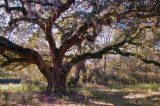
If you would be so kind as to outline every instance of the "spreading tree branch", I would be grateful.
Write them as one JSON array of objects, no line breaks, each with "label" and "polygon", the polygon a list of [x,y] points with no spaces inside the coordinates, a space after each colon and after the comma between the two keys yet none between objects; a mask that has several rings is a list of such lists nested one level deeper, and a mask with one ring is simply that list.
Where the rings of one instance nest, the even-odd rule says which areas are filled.
[{"label": "spreading tree branch", "polygon": [[112,50],[114,50],[114,48],[118,48],[124,45],[127,41],[128,40],[124,40],[120,42],[112,45],[110,46],[108,46],[97,52],[91,53],[84,53],[80,55],[77,55],[72,58],[70,62],[73,64],[75,64],[83,60],[88,59],[94,59],[98,58],[101,59],[104,53],[105,54],[106,54]]},{"label": "spreading tree branch", "polygon": [[56,11],[52,13],[52,14],[48,19],[48,23],[52,23],[52,26],[53,24],[57,18],[59,18],[60,15],[66,10],[68,10],[71,5],[72,4],[76,1],[74,0],[67,0],[66,3],[63,4],[58,6],[56,10],[54,10]]},{"label": "spreading tree branch", "polygon": [[[122,51],[119,50],[121,49],[117,49],[123,46],[127,43],[132,44],[137,44],[139,43],[134,43],[133,40],[136,39],[136,38],[141,31],[146,28],[151,28],[155,26],[144,26],[142,27],[137,29],[133,35],[134,36],[130,37],[128,36],[130,35],[126,34],[124,40],[120,41],[122,42],[116,43],[116,41],[113,45],[109,46],[108,46],[97,52],[91,53],[84,53],[80,55],[77,55],[72,58],[70,62],[73,64],[75,64],[79,62],[80,61],[82,61],[86,59],[89,59],[102,58],[103,55],[109,53],[113,51],[111,50],[115,51],[121,55],[124,55]],[[141,56],[139,55],[135,55],[132,53],[130,53],[131,55],[136,56],[142,60],[147,63],[152,63],[156,65],[157,64],[159,63],[152,61],[154,60],[149,60],[145,59]],[[127,54],[126,55],[127,57]]]},{"label": "spreading tree branch", "polygon": [[25,17],[27,15],[27,11],[26,11],[25,7],[9,7],[8,0],[4,0],[5,4],[6,5],[1,5],[0,7],[5,7],[6,10],[9,14],[11,11],[18,10],[16,11],[21,11]]},{"label": "spreading tree branch", "polygon": [[19,18],[11,19],[8,24],[9,24],[10,28],[13,24],[15,24],[20,21],[25,21],[30,23],[34,23],[40,26],[42,30],[45,30],[45,26],[44,23],[40,22],[37,18],[30,18],[26,17],[23,17]]},{"label": "spreading tree branch", "polygon": [[63,34],[65,34],[65,32],[63,28],[61,27],[56,23],[54,23],[54,26]]},{"label": "spreading tree branch", "polygon": [[[143,11],[133,11],[129,10],[120,14],[118,14],[114,12],[105,14],[101,17],[98,19],[96,20],[99,21],[104,21],[105,24],[106,26],[106,22],[105,21],[108,21],[108,19],[112,19],[110,18],[114,17],[118,20],[116,21],[120,21],[120,20],[129,18],[136,17],[142,19],[150,18],[151,17],[160,16],[160,12],[154,11],[155,12],[150,12],[150,10],[145,11],[145,12],[149,12],[149,14],[144,14],[140,13]],[[72,33],[71,37],[67,40],[60,46],[60,50],[61,54],[65,53],[66,51],[74,45],[76,45],[76,44],[81,42],[86,38],[83,35],[83,34],[87,29],[91,28],[94,24],[92,21],[91,22],[89,18],[80,28],[73,33]],[[108,26],[110,23],[111,22],[107,22]]]},{"label": "spreading tree branch", "polygon": [[41,62],[44,62],[42,57],[35,51],[31,49],[22,47],[23,46],[18,45],[14,43],[13,43],[5,38],[4,38],[0,36],[0,49],[1,49],[12,52],[19,55],[20,56],[26,59],[32,63],[37,64],[39,67],[41,64]]},{"label": "spreading tree branch", "polygon": [[[16,54],[17,54],[23,58],[25,59],[22,61],[26,60],[26,62],[30,62],[32,64],[36,64],[40,70],[44,75],[44,76],[48,77],[46,76],[50,76],[51,71],[49,70],[50,66],[48,66],[40,55],[34,50],[27,48],[25,48],[21,46],[14,43],[13,43],[5,38],[4,38],[0,36],[0,49],[4,49],[3,50],[12,52]],[[8,63],[12,63],[13,61],[15,62],[17,62],[13,60],[11,61],[6,63],[6,64]]]},{"label": "spreading tree branch", "polygon": [[2,68],[16,62],[24,63],[22,62],[28,62],[26,58],[12,58],[10,59],[9,59],[2,64],[1,66]]},{"label": "spreading tree branch", "polygon": [[136,53],[128,52],[124,52],[117,48],[114,48],[115,51],[119,54],[123,56],[130,57],[128,56],[132,56],[138,58],[144,62],[148,64],[153,64],[159,66],[160,66],[160,63],[153,60],[146,59],[141,55]]}]

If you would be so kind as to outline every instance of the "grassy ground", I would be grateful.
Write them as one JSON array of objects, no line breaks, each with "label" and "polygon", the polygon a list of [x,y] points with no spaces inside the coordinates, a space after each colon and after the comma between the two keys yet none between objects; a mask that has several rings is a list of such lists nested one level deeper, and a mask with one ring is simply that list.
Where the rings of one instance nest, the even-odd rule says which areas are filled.
[{"label": "grassy ground", "polygon": [[54,93],[48,93],[42,92],[46,89],[43,85],[39,84],[36,85],[32,83],[26,83],[24,84],[16,84],[0,85],[0,105],[18,105],[16,104],[25,105],[50,105],[54,104],[69,105],[99,105],[120,106],[127,106],[131,105],[131,106],[135,105],[150,106],[154,106],[152,105],[159,106],[160,104],[160,84],[145,84],[125,85],[118,84],[102,85],[88,84],[74,88],[68,88],[68,92],[65,93],[65,95],[58,96]]}]

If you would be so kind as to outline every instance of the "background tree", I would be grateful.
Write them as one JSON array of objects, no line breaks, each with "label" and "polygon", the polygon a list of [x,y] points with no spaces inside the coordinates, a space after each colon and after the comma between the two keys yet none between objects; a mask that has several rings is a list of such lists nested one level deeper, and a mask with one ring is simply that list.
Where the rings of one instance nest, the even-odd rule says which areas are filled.
[{"label": "background tree", "polygon": [[[1,22],[1,26],[0,47],[1,50],[0,53],[6,59],[4,63],[8,65],[14,62],[28,63],[32,64],[36,64],[40,71],[46,78],[48,82],[47,90],[51,90],[53,86],[57,90],[65,89],[65,85],[67,77],[73,65],[83,60],[88,59],[102,58],[102,55],[111,53],[114,54],[119,54],[125,56],[134,56],[141,59],[147,63],[152,63],[156,65],[160,65],[159,63],[140,54],[131,50],[130,47],[134,48],[142,44],[145,49],[149,45],[144,45],[145,39],[143,43],[141,39],[142,39],[147,37],[144,32],[146,29],[155,30],[153,35],[158,36],[159,32],[158,33],[160,11],[159,0],[133,0],[128,1],[110,0],[47,0],[43,1],[39,0],[4,0],[0,6],[1,11],[0,14]],[[113,28],[116,33],[112,33],[112,40],[105,45],[105,47],[97,49],[93,49],[86,52],[78,55],[72,54],[71,49],[76,45],[85,41],[89,42],[93,42],[96,44],[101,44],[98,40],[98,36],[101,36],[102,32],[106,30],[107,27]],[[37,51],[41,50],[42,53],[44,51],[41,49],[47,49],[51,58],[51,63],[48,63],[44,60],[43,55],[45,53],[39,54]],[[9,56],[8,53],[13,53],[17,55],[15,58]],[[67,60],[65,59],[65,55],[71,55],[71,58]],[[28,44],[30,46],[24,45],[23,46],[24,42],[32,43],[32,45]],[[41,46],[42,43],[45,46]],[[18,39],[15,37],[20,37]],[[56,28],[58,31],[57,33]]]}]

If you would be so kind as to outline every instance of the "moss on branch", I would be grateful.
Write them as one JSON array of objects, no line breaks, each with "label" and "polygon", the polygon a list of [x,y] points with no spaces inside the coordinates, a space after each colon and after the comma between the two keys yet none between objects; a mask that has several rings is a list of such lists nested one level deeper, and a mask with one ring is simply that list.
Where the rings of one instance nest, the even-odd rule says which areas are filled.
[{"label": "moss on branch", "polygon": [[5,38],[4,38],[0,36],[0,49],[7,50],[5,51],[10,51],[23,57],[27,59],[27,60],[34,61],[36,59],[38,59],[36,58],[41,56],[35,51],[31,49],[22,47],[23,46],[18,45],[14,43],[13,43]]},{"label": "moss on branch", "polygon": [[119,49],[118,48],[114,48],[115,51],[119,54],[123,56],[128,56],[126,57],[132,56],[140,59],[144,62],[148,64],[153,64],[159,66],[160,66],[160,63],[153,60],[145,59],[142,55],[135,53],[127,52],[123,52]]},{"label": "moss on branch", "polygon": [[25,58],[13,58],[9,59],[2,64],[1,66],[2,68],[16,62],[18,62],[22,63],[23,62],[27,62],[27,59]]},{"label": "moss on branch", "polygon": [[97,52],[91,53],[87,52],[89,53],[84,53],[80,55],[73,56],[71,60],[71,63],[74,64],[78,63],[80,61],[87,59],[97,59],[95,58],[101,59],[104,53],[105,54],[110,53],[108,52],[115,49],[113,48],[118,48],[124,45],[124,44],[128,41],[124,40],[121,42],[117,43],[110,46],[108,46]]}]

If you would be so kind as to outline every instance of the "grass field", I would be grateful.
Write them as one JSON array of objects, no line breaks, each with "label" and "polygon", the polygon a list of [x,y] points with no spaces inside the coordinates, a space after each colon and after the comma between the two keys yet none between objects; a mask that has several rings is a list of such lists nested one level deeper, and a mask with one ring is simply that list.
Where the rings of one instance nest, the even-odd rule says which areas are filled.
[{"label": "grass field", "polygon": [[23,84],[16,84],[0,85],[0,104],[3,105],[18,105],[16,104],[23,105],[50,105],[54,104],[69,105],[99,105],[120,106],[131,106],[135,105],[150,106],[159,106],[160,104],[160,84],[154,84],[156,83],[150,84],[145,84],[125,85],[117,84],[104,85],[88,84],[84,85],[80,85],[75,88],[68,88],[67,92],[63,95],[58,95],[54,93],[50,93],[42,92],[46,89],[43,85],[39,84],[35,85],[36,84],[31,84],[25,83]]}]

